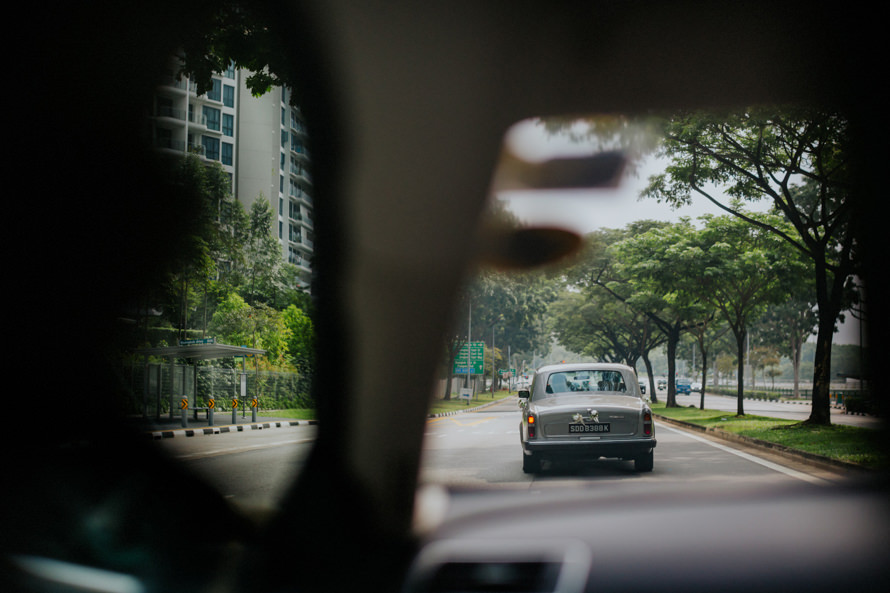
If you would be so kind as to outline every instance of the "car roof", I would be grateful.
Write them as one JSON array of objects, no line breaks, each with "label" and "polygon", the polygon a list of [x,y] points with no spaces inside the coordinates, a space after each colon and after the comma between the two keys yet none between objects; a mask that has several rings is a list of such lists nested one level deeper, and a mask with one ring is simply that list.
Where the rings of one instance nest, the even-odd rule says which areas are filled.
[{"label": "car roof", "polygon": [[567,371],[575,371],[612,370],[634,373],[633,369],[628,365],[617,363],[612,363],[592,362],[590,363],[566,363],[543,366],[536,371],[540,374]]}]

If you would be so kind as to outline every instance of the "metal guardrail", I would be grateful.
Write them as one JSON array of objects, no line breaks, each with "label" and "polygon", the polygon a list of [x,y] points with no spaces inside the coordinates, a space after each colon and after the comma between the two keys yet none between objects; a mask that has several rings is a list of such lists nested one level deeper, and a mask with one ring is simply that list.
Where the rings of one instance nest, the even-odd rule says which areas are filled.
[{"label": "metal guardrail", "polygon": [[[812,395],[811,387],[799,389],[799,397],[795,398],[793,388],[761,389],[746,389],[744,393],[746,398],[757,399],[791,399],[812,400]],[[831,400],[838,404],[842,404],[847,397],[868,397],[868,391],[860,389],[841,389],[833,388],[829,390]],[[724,387],[705,387],[708,394],[732,396],[736,396],[737,392],[736,387]]]}]

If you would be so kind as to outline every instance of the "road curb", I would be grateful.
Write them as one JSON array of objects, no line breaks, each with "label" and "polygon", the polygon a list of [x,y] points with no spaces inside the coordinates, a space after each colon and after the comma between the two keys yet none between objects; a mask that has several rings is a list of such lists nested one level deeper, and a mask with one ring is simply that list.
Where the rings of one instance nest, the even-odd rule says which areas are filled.
[{"label": "road curb", "polygon": [[284,420],[280,421],[273,421],[239,424],[233,424],[208,427],[185,428],[175,429],[160,429],[147,431],[146,436],[156,440],[178,437],[188,437],[203,436],[236,432],[242,432],[246,430],[259,430],[284,427],[312,425],[318,424],[316,420]]},{"label": "road curb", "polygon": [[856,463],[846,462],[792,448],[763,440],[736,434],[713,427],[704,427],[691,423],[662,416],[657,414],[653,414],[659,421],[692,431],[713,436],[722,440],[768,450],[792,460],[809,464],[819,468],[837,471],[842,470],[851,472],[868,473],[875,471]]},{"label": "road curb", "polygon": [[516,396],[509,396],[504,398],[476,406],[471,408],[469,407],[465,409],[433,414],[428,414],[426,418],[435,418],[444,417],[480,410],[505,401]]}]

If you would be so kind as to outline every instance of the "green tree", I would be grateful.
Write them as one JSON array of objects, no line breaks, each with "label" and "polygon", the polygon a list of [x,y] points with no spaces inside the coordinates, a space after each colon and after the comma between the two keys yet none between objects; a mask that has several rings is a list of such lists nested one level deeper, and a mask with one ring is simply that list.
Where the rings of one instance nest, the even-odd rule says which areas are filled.
[{"label": "green tree", "polygon": [[[611,306],[616,313],[616,319],[621,319],[625,334],[621,339],[625,344],[618,348],[625,351],[624,361],[635,367],[638,359],[642,358],[649,378],[651,398],[657,403],[657,394],[650,353],[665,344],[666,337],[653,322],[649,315],[628,306],[623,300],[624,296],[614,293],[616,276],[611,246],[625,239],[633,238],[651,230],[665,227],[669,223],[647,220],[641,220],[629,224],[623,229],[602,229],[589,234],[586,238],[584,251],[564,273],[564,281],[583,293],[588,300],[600,303],[596,306],[604,309]],[[562,339],[569,340],[570,333],[577,331],[579,341],[572,346],[564,343],[566,347],[575,352],[584,352],[586,347],[585,341],[588,332],[596,331],[593,326],[583,330],[583,324],[573,327],[563,322],[559,329]],[[601,315],[602,321],[596,326],[610,328],[609,318]],[[614,301],[607,306],[605,298]],[[604,289],[611,283],[612,289]],[[612,340],[618,347],[617,340]]]},{"label": "green tree", "polygon": [[554,333],[560,344],[570,351],[598,360],[620,362],[635,368],[640,358],[644,360],[650,380],[652,397],[657,401],[652,374],[652,367],[648,357],[649,352],[664,343],[663,338],[646,315],[630,307],[594,285],[581,292],[567,291],[551,305],[550,312]]},{"label": "green tree", "polygon": [[261,302],[268,304],[274,302],[276,293],[282,289],[280,284],[282,260],[281,246],[273,233],[273,224],[275,220],[275,213],[267,199],[261,193],[254,201],[250,209],[244,248],[244,289],[249,303],[254,304]]},{"label": "green tree", "polygon": [[[714,217],[704,216],[705,226],[687,239],[689,247],[683,251],[692,256],[686,259],[700,275],[696,284],[697,297],[715,308],[728,324],[736,340],[738,372],[737,377],[737,415],[744,415],[744,366],[748,325],[761,314],[768,304],[777,303],[787,298],[787,287],[784,281],[785,275],[798,273],[801,265],[791,246],[774,233],[758,225],[752,225],[737,217],[727,216]],[[781,227],[781,222],[760,216],[765,225]]]},{"label": "green tree", "polygon": [[294,304],[290,304],[283,312],[283,318],[285,326],[288,330],[287,337],[287,348],[288,354],[295,367],[303,372],[309,373],[314,365],[314,358],[315,332],[312,318]]},{"label": "green tree", "polygon": [[243,209],[231,194],[229,180],[219,164],[206,164],[197,157],[190,155],[176,161],[172,175],[175,183],[198,197],[198,211],[190,235],[184,240],[188,247],[179,253],[162,288],[164,294],[160,297],[167,317],[178,329],[180,337],[185,337],[186,332],[195,327],[205,328],[219,293],[224,291],[221,270],[229,268],[229,262],[240,259],[243,222]]},{"label": "green tree", "polygon": [[707,311],[704,317],[697,323],[693,324],[690,330],[690,334],[698,348],[699,357],[698,361],[700,365],[701,372],[700,409],[705,409],[705,399],[707,387],[709,356],[715,346],[729,330],[729,326],[720,323],[713,311]]},{"label": "green tree", "polygon": [[800,383],[802,352],[808,337],[814,333],[817,323],[817,318],[813,301],[814,291],[806,285],[802,285],[789,296],[788,300],[769,307],[756,323],[757,333],[770,344],[780,345],[785,348],[792,365],[793,379],[793,393],[795,398],[800,397]]},{"label": "green tree", "polygon": [[595,282],[636,310],[644,314],[663,335],[666,343],[668,371],[668,388],[666,406],[676,407],[676,370],[677,348],[681,336],[707,314],[707,308],[699,297],[695,277],[691,272],[691,259],[695,248],[687,243],[688,237],[696,232],[688,218],[674,224],[654,226],[648,230],[620,241],[611,247],[612,271],[599,277]]},{"label": "green tree", "polygon": [[190,77],[197,85],[197,94],[203,94],[210,90],[212,75],[224,72],[231,66],[250,71],[244,83],[255,97],[270,91],[273,86],[284,86],[297,90],[299,86],[291,54],[282,50],[282,39],[269,24],[282,16],[273,12],[278,8],[274,3],[222,0],[212,2],[204,2],[202,7],[193,9],[195,16],[201,17],[189,19],[192,26],[190,34],[179,40],[182,60],[181,73]]},{"label": "green tree", "polygon": [[[653,177],[643,195],[678,205],[689,203],[694,195],[707,199],[734,216],[782,238],[812,261],[818,317],[817,350],[814,372],[813,405],[809,423],[830,424],[829,391],[832,337],[842,311],[849,307],[852,298],[850,279],[857,271],[856,228],[849,196],[852,186],[850,137],[848,120],[840,113],[802,109],[752,108],[732,113],[679,112],[666,119],[665,139],[658,153],[671,161],[665,173]],[[776,226],[749,216],[735,203],[718,197],[721,193],[735,200],[749,201],[766,199],[791,227]]]},{"label": "green tree", "polygon": [[447,379],[444,398],[450,400],[451,384],[451,372],[456,355],[467,340],[491,342],[493,332],[495,344],[506,345],[517,350],[532,350],[546,336],[543,319],[549,305],[556,297],[556,291],[551,282],[537,272],[513,274],[500,271],[486,270],[477,275],[463,290],[455,310],[455,320],[453,330],[446,340],[445,350]]},{"label": "green tree", "polygon": [[254,345],[252,332],[253,328],[250,322],[251,308],[239,294],[230,292],[218,306],[211,321],[211,330],[220,342],[235,345]]},{"label": "green tree", "polygon": [[252,306],[236,293],[231,293],[219,304],[210,324],[212,330],[221,342],[236,345],[245,345],[266,350],[266,361],[281,368],[291,365],[288,358],[289,348],[290,330],[285,321],[284,315],[262,303]]}]

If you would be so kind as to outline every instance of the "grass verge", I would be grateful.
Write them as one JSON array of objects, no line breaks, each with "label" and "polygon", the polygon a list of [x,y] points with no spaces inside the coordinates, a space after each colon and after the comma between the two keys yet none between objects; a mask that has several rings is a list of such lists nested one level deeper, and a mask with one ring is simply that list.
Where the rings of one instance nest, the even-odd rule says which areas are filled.
[{"label": "grass verge", "polygon": [[880,439],[883,431],[846,425],[814,426],[797,421],[750,415],[738,416],[728,412],[694,408],[666,408],[664,403],[652,404],[653,412],[658,415],[708,428],[712,428],[787,447],[792,449],[874,469],[887,468],[888,461]]},{"label": "grass verge", "polygon": [[313,409],[282,409],[278,410],[263,410],[258,416],[263,416],[279,418],[287,418],[301,420],[316,420],[316,411]]},{"label": "grass verge", "polygon": [[[506,391],[496,391],[493,397],[490,392],[479,393],[470,401],[454,396],[450,401],[436,400],[431,404],[429,414],[438,414],[469,409],[509,397],[514,394]],[[283,409],[279,410],[263,410],[259,416],[308,420],[317,420],[315,409]]]},{"label": "grass verge", "polygon": [[453,396],[451,400],[442,400],[436,399],[430,404],[429,414],[441,414],[451,412],[464,410],[504,399],[512,395],[509,391],[495,391],[493,398],[491,392],[485,392],[477,394],[472,400],[468,401],[459,397]]}]

